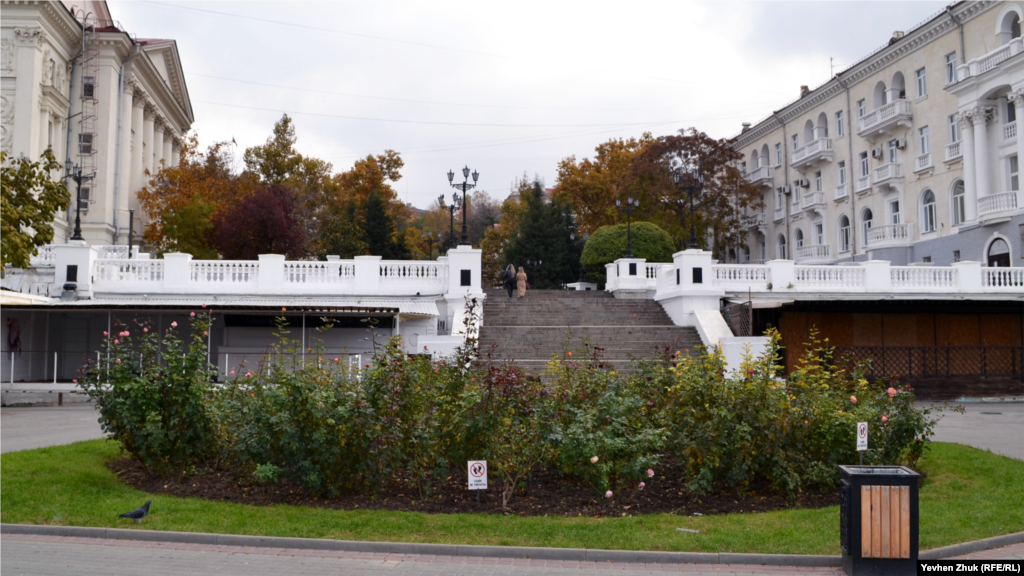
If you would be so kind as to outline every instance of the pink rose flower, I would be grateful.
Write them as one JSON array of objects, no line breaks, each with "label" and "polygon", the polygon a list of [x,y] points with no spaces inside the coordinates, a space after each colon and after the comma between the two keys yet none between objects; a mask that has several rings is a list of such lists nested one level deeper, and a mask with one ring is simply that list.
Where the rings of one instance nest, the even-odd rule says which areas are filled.
[{"label": "pink rose flower", "polygon": [[337,358],[334,358],[334,362],[337,363],[339,362],[339,358],[335,357]]},{"label": "pink rose flower", "polygon": [[148,328],[143,328],[144,333],[148,333]]},{"label": "pink rose flower", "polygon": [[888,419],[886,415],[884,415],[881,417],[881,421],[884,423],[888,421]]},{"label": "pink rose flower", "polygon": [[235,375],[235,371],[233,370],[231,370],[230,373],[231,375]]},{"label": "pink rose flower", "polygon": [[119,340],[118,339],[114,339],[114,344],[118,344],[119,342]]},{"label": "pink rose flower", "polygon": [[206,303],[202,303],[201,306],[203,308],[205,308],[206,307]]},{"label": "pink rose flower", "polygon": [[119,359],[116,359],[116,364],[120,365],[121,363],[121,359],[117,358]]},{"label": "pink rose flower", "polygon": [[251,375],[251,372],[247,372],[246,375],[247,377],[251,377],[252,373]]},{"label": "pink rose flower", "polygon": [[171,324],[172,327],[177,327],[177,322],[175,321],[174,320]]},{"label": "pink rose flower", "polygon": [[282,312],[285,312],[286,310],[285,306],[284,308],[283,306],[281,309]]},{"label": "pink rose flower", "polygon": [[890,398],[894,397],[895,396],[897,392],[895,388],[891,387],[887,388],[887,392]]},{"label": "pink rose flower", "polygon": [[599,460],[598,456],[595,455],[590,459],[591,463],[595,463],[596,464]]},{"label": "pink rose flower", "polygon": [[424,345],[424,350],[428,350],[428,346]]},{"label": "pink rose flower", "polygon": [[191,317],[195,317],[195,313],[193,312],[191,312],[190,315]]},{"label": "pink rose flower", "polygon": [[204,336],[208,336],[208,331],[204,331]]},{"label": "pink rose flower", "polygon": [[641,490],[642,490],[646,487],[645,482],[643,482],[641,481],[638,485],[638,489]]},{"label": "pink rose flower", "polygon": [[654,474],[655,474],[653,470],[654,469],[648,469],[646,473],[649,478],[653,478]]},{"label": "pink rose flower", "polygon": [[77,379],[73,379],[72,381],[73,383],[77,383]]},{"label": "pink rose flower", "polygon": [[126,330],[124,333],[124,337],[125,335],[126,337],[130,336],[130,332]]},{"label": "pink rose flower", "polygon": [[857,401],[856,397],[854,396],[850,396],[850,400],[852,403],[856,403]]},{"label": "pink rose flower", "polygon": [[572,352],[570,351],[566,353],[568,354],[567,355],[570,357],[572,356]]},{"label": "pink rose flower", "polygon": [[104,337],[110,336],[108,335],[110,334],[106,331],[103,332]]},{"label": "pink rose flower", "polygon": [[609,491],[606,491],[605,496],[606,498],[610,498],[613,496],[613,492],[611,490],[607,490]]}]

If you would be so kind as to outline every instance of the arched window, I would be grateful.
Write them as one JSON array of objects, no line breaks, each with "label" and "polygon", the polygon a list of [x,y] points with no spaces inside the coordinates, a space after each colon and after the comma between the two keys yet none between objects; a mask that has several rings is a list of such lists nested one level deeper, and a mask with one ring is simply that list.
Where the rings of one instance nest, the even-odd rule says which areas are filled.
[{"label": "arched window", "polygon": [[816,138],[828,138],[828,122],[827,115],[823,112],[821,112],[818,117],[817,121],[816,132]]},{"label": "arched window", "polygon": [[902,72],[896,72],[893,77],[890,89],[890,94],[886,101],[892,102],[898,99],[903,99],[906,97],[904,76],[903,76]]},{"label": "arched window", "polygon": [[842,215],[839,220],[838,235],[839,252],[846,252],[850,251],[851,239],[851,235],[850,220],[846,215]]},{"label": "arched window", "polygon": [[955,226],[963,224],[966,220],[965,212],[965,192],[963,180],[957,180],[954,184],[952,190],[952,195],[951,208],[953,224]]},{"label": "arched window", "polygon": [[1009,6],[1004,11],[998,23],[1000,40],[1002,44],[1008,43],[1013,39],[1021,36],[1021,15],[1013,6]]},{"label": "arched window", "polygon": [[728,253],[728,257],[730,262],[737,262],[737,258],[735,249],[731,248],[730,248]]},{"label": "arched window", "polygon": [[989,267],[1010,267],[1010,253],[1008,244],[1002,238],[998,238],[989,245],[987,253],[987,262]]},{"label": "arched window", "polygon": [[805,146],[812,142],[816,139],[815,134],[815,128],[814,124],[811,120],[807,120],[804,127],[803,134],[803,138]]},{"label": "arched window", "polygon": [[799,248],[803,247],[804,243],[804,235],[801,229],[798,228],[795,233],[796,243],[796,247]]},{"label": "arched window", "polygon": [[760,167],[768,167],[770,164],[769,153],[769,149],[766,143],[762,147],[760,157],[760,163],[761,161]]},{"label": "arched window", "polygon": [[873,103],[875,109],[879,108],[887,103],[887,92],[885,82],[879,81],[876,85],[873,92]]},{"label": "arched window", "polygon": [[758,150],[754,150],[751,155],[749,170],[752,172],[756,170],[760,167],[759,158]]},{"label": "arched window", "polygon": [[787,251],[786,240],[785,236],[780,234],[778,238],[778,247],[777,245],[778,253],[778,258],[783,260],[787,259]]},{"label": "arched window", "polygon": [[743,257],[743,262],[748,263],[750,262],[751,251],[749,247],[749,246],[744,245],[742,249]]},{"label": "arched window", "polygon": [[935,194],[930,190],[925,190],[921,200],[922,208],[922,231],[926,233],[935,231],[937,226],[936,221],[936,217]]},{"label": "arched window", "polygon": [[869,232],[873,223],[873,212],[869,209],[864,209],[862,213],[862,242],[865,244],[869,242]]}]

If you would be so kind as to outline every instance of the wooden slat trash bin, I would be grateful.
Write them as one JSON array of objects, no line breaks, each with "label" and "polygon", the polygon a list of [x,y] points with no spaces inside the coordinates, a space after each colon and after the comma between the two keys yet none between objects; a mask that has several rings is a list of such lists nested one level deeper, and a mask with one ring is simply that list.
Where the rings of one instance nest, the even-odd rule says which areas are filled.
[{"label": "wooden slat trash bin", "polygon": [[879,575],[912,575],[917,573],[919,511],[918,504],[918,486],[919,474],[904,466],[840,466],[842,476],[840,486],[840,533],[842,549],[843,567],[849,576]]}]

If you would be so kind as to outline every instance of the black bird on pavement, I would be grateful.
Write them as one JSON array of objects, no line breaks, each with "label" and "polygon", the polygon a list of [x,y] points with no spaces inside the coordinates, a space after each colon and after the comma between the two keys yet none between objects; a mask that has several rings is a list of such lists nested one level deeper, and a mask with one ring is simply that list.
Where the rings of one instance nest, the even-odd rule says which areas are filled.
[{"label": "black bird on pavement", "polygon": [[152,502],[151,500],[147,500],[143,506],[130,512],[125,513],[118,516],[120,518],[127,518],[134,519],[137,523],[141,523],[142,518],[148,515],[150,506]]}]

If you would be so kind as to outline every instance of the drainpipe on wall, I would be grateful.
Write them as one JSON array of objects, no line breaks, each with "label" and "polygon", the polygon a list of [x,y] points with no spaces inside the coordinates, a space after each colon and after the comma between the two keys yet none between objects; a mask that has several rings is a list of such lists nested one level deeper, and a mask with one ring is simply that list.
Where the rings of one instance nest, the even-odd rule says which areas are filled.
[{"label": "drainpipe on wall", "polygon": [[122,139],[123,107],[123,93],[125,76],[129,63],[140,54],[141,44],[134,42],[134,49],[132,54],[122,62],[119,73],[118,86],[117,130],[115,154],[115,167],[113,201],[113,213],[114,245],[119,244],[120,233],[119,226],[119,205]]},{"label": "drainpipe on wall", "polygon": [[[782,144],[783,156],[784,178],[784,188],[790,185],[788,167],[788,138],[785,122],[777,112],[773,115],[782,126],[783,132],[783,140]],[[790,215],[789,202],[792,197],[792,190],[789,195],[783,192],[783,207],[785,220],[786,236],[787,256],[794,256],[796,255],[792,252],[794,248],[791,241],[790,229]],[[778,256],[778,245],[776,245],[776,256]],[[795,260],[795,257],[792,257],[788,259]]]},{"label": "drainpipe on wall", "polygon": [[952,13],[952,7],[947,5],[945,12],[958,27],[959,29],[960,52],[961,58],[961,64],[966,64],[966,59],[964,37],[964,30],[963,25],[959,19]]},{"label": "drainpipe on wall", "polygon": [[849,136],[848,151],[848,166],[850,171],[847,175],[848,196],[851,202],[850,232],[851,238],[851,261],[854,261],[857,254],[857,224],[858,220],[856,217],[856,192],[853,181],[854,170],[853,143],[853,123],[852,110],[850,106],[850,90],[848,85],[837,74],[835,78],[846,94],[846,110],[848,121],[848,131]]}]

